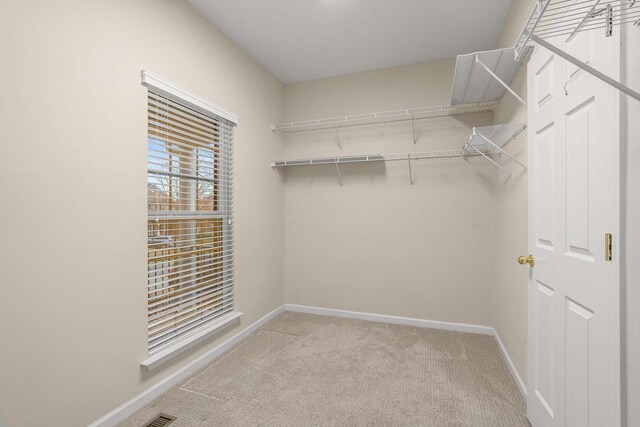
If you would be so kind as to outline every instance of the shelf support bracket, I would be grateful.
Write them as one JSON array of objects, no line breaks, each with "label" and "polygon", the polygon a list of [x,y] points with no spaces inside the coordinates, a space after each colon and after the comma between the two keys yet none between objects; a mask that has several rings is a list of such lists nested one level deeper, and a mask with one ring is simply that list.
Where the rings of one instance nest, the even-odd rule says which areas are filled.
[{"label": "shelf support bracket", "polygon": [[609,37],[613,35],[613,10],[611,4],[607,4],[606,11],[606,20],[605,37]]},{"label": "shelf support bracket", "polygon": [[336,126],[334,127],[337,140],[340,150],[342,150],[342,146],[340,137],[338,129],[338,127]]},{"label": "shelf support bracket", "polygon": [[408,165],[410,181],[410,184],[413,185],[414,183],[412,171],[411,159],[411,155],[408,155]]},{"label": "shelf support bracket", "polygon": [[520,102],[524,105],[527,106],[526,101],[525,101],[501,79],[492,71],[481,61],[479,59],[478,55],[475,55],[475,62],[479,64],[498,82],[507,90]]},{"label": "shelf support bracket", "polygon": [[611,78],[560,49],[544,40],[532,33],[531,40],[532,40],[550,51],[566,60],[583,69],[590,74],[606,83],[640,102],[640,93],[637,92]]},{"label": "shelf support bracket", "polygon": [[476,146],[471,145],[471,149],[472,148],[479,154],[489,161],[495,166],[500,169],[508,175],[507,179],[511,178],[511,173],[484,153],[475,147]]},{"label": "shelf support bracket", "polygon": [[506,156],[514,162],[518,164],[523,168],[525,173],[527,173],[527,166],[522,163],[513,157],[509,154],[503,149],[496,144],[491,141],[491,140],[480,133],[477,133],[478,135],[497,150]]},{"label": "shelf support bracket", "polygon": [[417,142],[417,139],[415,125],[415,118],[414,114],[411,115],[412,125],[413,140],[414,146]]},{"label": "shelf support bracket", "polygon": [[337,158],[335,164],[339,181],[341,186],[343,186],[343,179],[339,166],[339,162]]}]

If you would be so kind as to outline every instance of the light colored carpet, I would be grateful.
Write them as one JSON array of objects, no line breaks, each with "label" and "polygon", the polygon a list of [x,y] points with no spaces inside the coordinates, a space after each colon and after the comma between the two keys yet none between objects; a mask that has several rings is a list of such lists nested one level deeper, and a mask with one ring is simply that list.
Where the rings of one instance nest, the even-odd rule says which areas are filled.
[{"label": "light colored carpet", "polygon": [[179,386],[166,393],[125,421],[122,426],[140,427],[161,412],[179,417],[170,427],[217,426],[482,426],[528,427],[524,403],[493,338],[489,336],[285,312],[257,331],[239,345]]}]

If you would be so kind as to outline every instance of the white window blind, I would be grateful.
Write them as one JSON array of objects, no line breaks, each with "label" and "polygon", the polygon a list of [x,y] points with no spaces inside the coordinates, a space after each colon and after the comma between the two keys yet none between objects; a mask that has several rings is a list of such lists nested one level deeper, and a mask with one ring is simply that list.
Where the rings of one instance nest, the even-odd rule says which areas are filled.
[{"label": "white window blind", "polygon": [[204,330],[234,311],[233,288],[233,139],[234,123],[212,113],[208,114],[186,102],[149,87],[148,98],[148,281],[148,347],[150,355],[156,354]]}]

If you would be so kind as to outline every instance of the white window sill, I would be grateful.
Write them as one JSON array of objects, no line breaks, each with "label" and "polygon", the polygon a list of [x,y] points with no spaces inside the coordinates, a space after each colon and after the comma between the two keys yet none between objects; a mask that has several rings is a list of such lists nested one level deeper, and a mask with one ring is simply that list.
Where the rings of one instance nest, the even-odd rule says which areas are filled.
[{"label": "white window sill", "polygon": [[232,323],[240,317],[242,313],[233,311],[220,318],[214,323],[208,327],[178,342],[174,345],[159,352],[153,355],[141,362],[141,366],[149,370],[151,370],[189,349]]}]

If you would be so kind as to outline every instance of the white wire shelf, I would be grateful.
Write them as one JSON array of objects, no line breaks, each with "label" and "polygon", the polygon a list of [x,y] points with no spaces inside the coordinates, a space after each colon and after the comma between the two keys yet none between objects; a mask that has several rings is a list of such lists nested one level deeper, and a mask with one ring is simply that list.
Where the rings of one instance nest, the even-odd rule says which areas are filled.
[{"label": "white wire shelf", "polygon": [[491,157],[486,155],[487,153],[498,154],[503,154],[510,159],[521,166],[526,174],[527,167],[504,150],[504,147],[513,140],[526,128],[526,124],[518,123],[505,124],[479,127],[474,127],[468,141],[463,147],[463,151],[470,154],[481,155],[487,159],[510,176],[510,172],[496,162]]},{"label": "white wire shelf", "polygon": [[340,165],[357,163],[407,161],[409,172],[410,181],[413,185],[412,161],[438,159],[450,159],[480,156],[490,161],[493,165],[502,170],[511,178],[511,173],[496,161],[497,156],[504,154],[513,161],[519,164],[526,171],[526,166],[510,155],[503,149],[508,143],[514,139],[526,128],[526,124],[517,123],[509,124],[478,127],[474,127],[467,143],[459,150],[451,150],[424,152],[386,154],[349,155],[341,156],[287,160],[271,161],[272,168],[281,168],[297,166],[322,165],[335,165],[340,184],[344,185],[340,169]]},{"label": "white wire shelf", "polygon": [[[612,36],[614,27],[625,24],[640,26],[640,0],[537,0],[530,16],[514,47],[517,61],[524,59],[528,53],[530,42],[535,42],[615,88],[640,102],[640,93],[624,85],[564,51],[557,45],[557,38],[566,43],[570,42],[576,35],[582,32],[599,29],[603,30],[603,37]],[[556,38],[556,43],[549,43],[548,38]]]},{"label": "white wire shelf", "polygon": [[474,147],[490,151],[497,151],[496,147],[503,148],[514,139],[526,128],[526,124],[520,123],[514,123],[510,124],[504,124],[478,127],[474,127],[471,135],[465,147],[467,148]]},{"label": "white wire shelf", "polygon": [[275,168],[315,165],[335,165],[340,185],[343,185],[343,180],[340,168],[340,165],[359,163],[376,162],[407,162],[410,182],[413,185],[413,172],[412,161],[429,160],[464,159],[471,157],[482,156],[490,159],[497,155],[494,151],[482,149],[471,152],[461,149],[459,150],[450,150],[426,152],[401,153],[389,154],[375,154],[343,156],[290,160],[272,161],[271,166]]},{"label": "white wire shelf", "polygon": [[[354,163],[373,162],[403,161],[431,159],[454,158],[460,158],[472,155],[480,155],[478,154],[469,153],[462,150],[447,150],[443,151],[422,152],[406,153],[384,154],[357,155],[317,158],[290,160],[273,161],[270,166],[275,167],[302,166],[309,165],[344,164]],[[485,150],[487,155],[492,153],[488,150]]]},{"label": "white wire shelf", "polygon": [[640,25],[640,1],[632,0],[538,0],[522,32],[515,45],[516,58],[521,59],[526,56],[526,49],[532,35],[542,39],[560,36],[567,36],[568,41],[580,32],[598,29],[604,29],[607,36],[614,26],[630,23]]},{"label": "white wire shelf", "polygon": [[404,110],[371,113],[330,118],[275,124],[271,126],[271,130],[286,133],[290,133],[311,131],[339,129],[353,127],[367,126],[401,122],[409,122],[426,119],[478,112],[493,111],[498,105],[498,101],[489,101],[487,102],[478,102],[454,105],[431,106]]},{"label": "white wire shelf", "polygon": [[503,97],[507,90],[513,93],[509,87],[526,59],[526,55],[519,60],[515,59],[515,48],[506,48],[461,55],[457,55],[451,104],[456,105],[474,102],[487,102],[496,101]]}]

